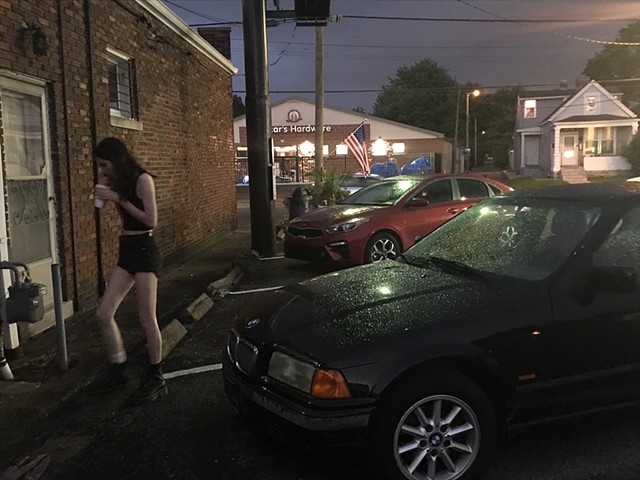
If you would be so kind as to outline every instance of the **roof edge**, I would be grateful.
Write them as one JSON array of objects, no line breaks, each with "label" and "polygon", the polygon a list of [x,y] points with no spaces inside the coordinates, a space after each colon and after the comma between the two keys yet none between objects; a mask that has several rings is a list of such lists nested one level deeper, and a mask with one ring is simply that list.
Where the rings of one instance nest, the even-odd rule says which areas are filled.
[{"label": "roof edge", "polygon": [[231,74],[237,73],[238,69],[225,57],[221,53],[194,31],[170,9],[159,0],[135,0],[135,2],[173,31],[217,65],[221,67]]}]

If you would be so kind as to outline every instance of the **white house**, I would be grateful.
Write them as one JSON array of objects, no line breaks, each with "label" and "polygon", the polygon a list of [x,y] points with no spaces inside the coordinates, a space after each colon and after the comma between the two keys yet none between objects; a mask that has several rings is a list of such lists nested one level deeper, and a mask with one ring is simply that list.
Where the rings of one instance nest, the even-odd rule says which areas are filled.
[{"label": "white house", "polygon": [[629,172],[630,165],[621,153],[623,148],[637,131],[639,121],[636,115],[620,101],[621,95],[612,93],[593,79],[575,92],[564,89],[540,92],[522,92],[518,98],[516,127],[513,150],[512,167],[521,174],[537,177],[553,177],[575,182],[586,181],[587,175],[609,175]]}]

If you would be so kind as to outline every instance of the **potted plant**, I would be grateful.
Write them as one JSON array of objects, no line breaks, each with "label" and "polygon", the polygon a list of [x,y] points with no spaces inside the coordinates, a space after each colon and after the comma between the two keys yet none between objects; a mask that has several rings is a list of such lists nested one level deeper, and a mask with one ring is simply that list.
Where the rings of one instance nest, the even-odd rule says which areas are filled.
[{"label": "potted plant", "polygon": [[310,205],[316,208],[322,206],[333,205],[347,197],[349,192],[341,188],[341,182],[348,176],[335,174],[335,170],[328,174],[321,169],[315,169],[312,174],[315,180],[313,185],[310,190]]}]

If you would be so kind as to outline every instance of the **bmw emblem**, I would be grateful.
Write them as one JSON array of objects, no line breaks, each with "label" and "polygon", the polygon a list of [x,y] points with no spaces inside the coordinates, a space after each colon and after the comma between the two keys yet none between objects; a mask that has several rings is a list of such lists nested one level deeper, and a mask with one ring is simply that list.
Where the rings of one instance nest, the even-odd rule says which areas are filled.
[{"label": "bmw emblem", "polygon": [[260,321],[260,318],[255,318],[253,319],[248,321],[246,325],[246,328],[252,328],[256,326]]}]

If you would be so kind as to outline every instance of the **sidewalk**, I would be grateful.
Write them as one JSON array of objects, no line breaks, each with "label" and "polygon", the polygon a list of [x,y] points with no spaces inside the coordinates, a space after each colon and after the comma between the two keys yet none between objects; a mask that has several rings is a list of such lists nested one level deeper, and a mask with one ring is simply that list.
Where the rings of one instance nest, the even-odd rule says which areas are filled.
[{"label": "sidewalk", "polygon": [[[26,455],[37,450],[62,416],[73,414],[74,401],[105,364],[106,357],[99,333],[91,315],[76,315],[66,320],[66,335],[69,369],[61,372],[57,356],[58,333],[55,326],[18,347],[18,358],[9,358],[9,364],[15,377],[14,381],[0,381],[0,480],[12,478],[40,478],[23,476],[10,476],[6,470],[21,461]],[[160,273],[158,289],[158,318],[163,337],[165,357],[188,331],[189,325],[203,316],[214,305],[210,289],[221,288],[237,279],[243,271],[236,261],[251,253],[251,236],[249,227],[241,226],[238,230],[222,238],[212,240],[185,262]],[[141,369],[146,358],[143,335],[138,325],[135,310],[135,296],[129,294],[116,314],[131,363]]]}]

